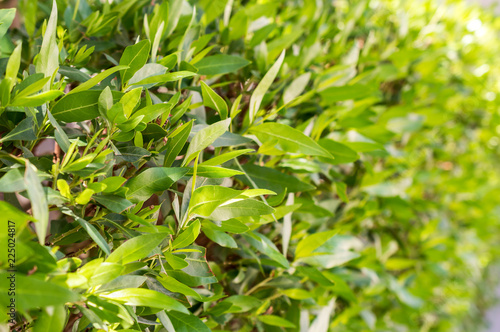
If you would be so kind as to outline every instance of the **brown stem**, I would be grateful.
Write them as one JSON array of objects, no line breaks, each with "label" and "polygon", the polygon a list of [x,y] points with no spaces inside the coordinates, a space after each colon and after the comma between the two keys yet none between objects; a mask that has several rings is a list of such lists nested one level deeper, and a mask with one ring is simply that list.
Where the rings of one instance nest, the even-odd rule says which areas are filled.
[{"label": "brown stem", "polygon": [[54,149],[54,157],[53,162],[55,163],[59,163],[60,161],[61,153],[61,149],[57,142],[55,142]]}]

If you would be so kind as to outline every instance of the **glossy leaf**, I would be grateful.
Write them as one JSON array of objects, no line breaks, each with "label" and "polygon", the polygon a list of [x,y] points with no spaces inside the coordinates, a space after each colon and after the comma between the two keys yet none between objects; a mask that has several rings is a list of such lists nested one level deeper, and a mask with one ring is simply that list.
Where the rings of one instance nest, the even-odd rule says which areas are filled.
[{"label": "glossy leaf", "polygon": [[116,263],[125,264],[141,259],[145,257],[153,251],[165,238],[164,234],[158,233],[160,234],[148,234],[135,237],[127,241],[111,253],[105,262],[112,263]]},{"label": "glossy leaf", "polygon": [[119,62],[120,66],[126,66],[129,68],[122,71],[121,74],[122,82],[127,83],[137,71],[145,65],[149,57],[150,47],[150,43],[147,39],[141,41],[134,45],[129,46],[125,48]]},{"label": "glossy leaf", "polygon": [[192,139],[190,143],[184,160],[182,165],[187,165],[190,161],[194,159],[197,154],[206,148],[225,132],[226,132],[229,126],[230,119],[226,119],[215,123],[198,131]]},{"label": "glossy leaf", "polygon": [[198,75],[218,75],[230,73],[233,73],[246,66],[250,64],[250,62],[242,57],[223,54],[219,54],[203,58],[194,65],[198,68]]},{"label": "glossy leaf", "polygon": [[285,51],[283,51],[276,61],[259,83],[258,85],[252,94],[250,101],[249,110],[249,115],[250,123],[253,123],[260,108],[264,96],[271,86],[277,75],[283,63],[285,56]]},{"label": "glossy leaf", "polygon": [[135,177],[127,181],[127,182],[124,186],[128,188],[127,197],[133,202],[149,199],[148,198],[156,192],[163,191],[167,189],[176,181],[189,171],[187,168],[177,168],[155,167],[146,170]]},{"label": "glossy leaf", "polygon": [[202,80],[201,85],[203,98],[205,106],[212,108],[218,112],[222,120],[228,118],[228,108],[226,102],[213,90],[205,83]]},{"label": "glossy leaf", "polygon": [[107,294],[99,295],[102,297],[122,302],[127,305],[144,306],[153,308],[164,309],[168,311],[173,310],[188,314],[188,310],[181,304],[172,298],[156,291],[142,288],[129,288],[120,290]]},{"label": "glossy leaf", "polygon": [[330,153],[309,137],[297,130],[286,125],[278,123],[264,123],[251,129],[251,132],[255,134],[262,143],[273,142],[276,148],[289,153],[299,153],[309,155],[326,157],[327,158],[333,158]]}]

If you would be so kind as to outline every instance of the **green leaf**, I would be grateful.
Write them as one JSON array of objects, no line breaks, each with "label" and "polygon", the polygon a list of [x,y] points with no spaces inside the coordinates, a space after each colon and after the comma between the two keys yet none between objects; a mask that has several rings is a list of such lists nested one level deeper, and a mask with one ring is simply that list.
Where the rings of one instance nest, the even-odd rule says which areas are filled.
[{"label": "green leaf", "polygon": [[168,311],[173,310],[188,314],[189,312],[183,305],[167,295],[152,290],[141,288],[128,288],[120,290],[107,294],[99,294],[100,297],[111,299],[122,302],[127,305],[142,306],[167,310]]},{"label": "green leaf", "polygon": [[285,51],[283,51],[276,61],[259,83],[252,95],[250,99],[249,110],[249,119],[251,124],[253,123],[260,108],[264,96],[271,86],[277,75],[281,67],[285,57]]},{"label": "green leaf", "polygon": [[283,101],[286,105],[287,104],[299,96],[303,92],[307,85],[309,81],[311,76],[311,72],[307,72],[295,78],[285,90],[283,94]]},{"label": "green leaf", "polygon": [[164,255],[165,258],[169,265],[175,270],[180,270],[186,268],[189,264],[183,259],[169,252],[165,252]]},{"label": "green leaf", "polygon": [[228,220],[217,222],[217,225],[212,222],[208,221],[204,221],[203,223],[203,227],[204,229],[209,228],[218,231],[235,233],[240,234],[240,233],[244,233],[249,230],[249,227],[237,219],[228,219]]},{"label": "green leaf", "polygon": [[159,246],[161,242],[166,239],[166,235],[161,233],[155,234],[148,234],[135,237],[127,241],[111,253],[105,262],[111,263],[115,263],[126,264],[135,261],[139,260],[148,256],[155,248]]},{"label": "green leaf", "polygon": [[124,326],[132,325],[135,322],[123,305],[121,305],[112,301],[105,300],[99,297],[91,295],[87,300],[87,307],[92,311],[100,318],[105,322],[110,323],[120,323]]},{"label": "green leaf", "polygon": [[268,256],[282,267],[288,269],[290,265],[287,259],[279,252],[274,243],[270,240],[264,235],[260,233],[256,232],[248,232],[242,235],[253,247],[262,253]]},{"label": "green leaf", "polygon": [[150,122],[159,117],[160,116],[167,116],[170,112],[174,105],[170,103],[161,103],[159,104],[158,104],[147,106],[135,112],[132,116],[134,118],[142,115],[143,117],[141,121],[145,123]]},{"label": "green leaf", "polygon": [[346,203],[350,202],[349,201],[346,191],[347,187],[345,183],[343,182],[336,182],[335,185],[336,190],[337,194],[342,201]]},{"label": "green leaf", "polygon": [[133,205],[133,203],[132,203],[126,199],[118,196],[110,195],[101,195],[99,196],[94,196],[93,199],[99,203],[103,205],[111,211],[116,213],[120,213],[122,212]]},{"label": "green leaf", "polygon": [[233,189],[220,186],[203,186],[196,189],[193,193],[190,200],[189,214],[194,214],[205,217],[209,217],[218,206],[227,201],[238,196],[242,192]]},{"label": "green leaf", "polygon": [[207,160],[202,163],[199,164],[199,166],[213,166],[220,165],[241,155],[249,153],[255,151],[252,149],[243,149],[241,150],[231,151],[214,157]]},{"label": "green leaf", "polygon": [[36,74],[31,75],[26,78],[20,83],[16,85],[13,92],[15,96],[14,99],[19,98],[24,96],[28,96],[32,94],[40,91],[43,87],[50,79],[49,77],[45,78],[43,74],[39,73],[34,73]]},{"label": "green leaf", "polygon": [[[172,115],[169,120],[169,121],[172,126],[176,124],[179,121],[189,108],[191,104],[192,96],[189,96],[183,103],[173,109],[175,110],[172,111]],[[173,104],[177,103],[180,98],[180,94],[179,92],[171,98],[175,100],[175,103]],[[162,122],[163,124],[166,120],[163,116],[162,118]]]},{"label": "green leaf", "polygon": [[198,68],[198,75],[220,75],[229,73],[233,73],[242,68],[250,64],[250,62],[242,57],[223,54],[219,54],[212,56],[206,57],[202,59],[195,64],[196,68]]},{"label": "green leaf", "polygon": [[302,300],[307,299],[313,297],[313,295],[309,292],[303,289],[297,288],[293,288],[291,289],[287,289],[282,291],[283,294],[293,299],[298,300]]},{"label": "green leaf", "polygon": [[302,239],[298,244],[295,251],[295,258],[305,257],[313,255],[313,252],[327,241],[339,232],[336,230],[329,231],[316,233],[310,235]]},{"label": "green leaf", "polygon": [[291,322],[281,317],[274,315],[262,315],[257,317],[257,319],[265,324],[273,326],[276,326],[288,328],[293,328],[297,327]]},{"label": "green leaf", "polygon": [[11,85],[9,89],[11,92],[13,84],[17,83],[17,77],[20,65],[21,59],[22,42],[19,42],[19,43],[14,50],[9,58],[7,65],[7,67],[5,73],[5,78],[7,78],[11,80]]},{"label": "green leaf", "polygon": [[8,171],[5,175],[0,178],[0,191],[5,193],[22,191],[26,189],[26,187],[23,174],[19,168],[15,168]]},{"label": "green leaf", "polygon": [[113,176],[104,179],[100,182],[106,185],[106,188],[102,192],[109,193],[113,192],[117,190],[125,183],[126,179],[122,177],[118,176]]},{"label": "green leaf", "polygon": [[229,126],[231,119],[227,119],[222,121],[217,122],[209,126],[204,128],[196,133],[190,143],[187,151],[186,156],[182,165],[187,165],[190,161],[194,159],[198,153],[202,151],[215,141],[219,137],[226,132]]},{"label": "green leaf", "polygon": [[[30,309],[39,308],[43,308],[56,305],[63,305],[67,302],[75,302],[80,300],[80,296],[66,288],[48,281],[32,276],[27,277],[19,273],[17,273],[15,277],[16,289],[16,309],[21,312],[25,312]],[[0,291],[4,294],[8,294],[9,282],[2,282],[10,275],[7,273],[0,273],[0,277],[2,281],[0,284]],[[6,296],[0,297],[0,303],[4,306],[9,298]]]},{"label": "green leaf", "polygon": [[226,103],[222,97],[221,97],[205,83],[202,80],[200,83],[201,85],[203,100],[205,106],[209,107],[218,112],[222,120],[227,119],[228,115],[228,108]]},{"label": "green leaf", "polygon": [[49,120],[51,124],[54,128],[54,135],[57,142],[61,148],[64,152],[68,152],[69,148],[71,144],[67,135],[57,121],[53,116],[50,111],[47,110],[47,115]]},{"label": "green leaf", "polygon": [[127,198],[131,200],[131,202],[145,201],[156,192],[164,191],[188,172],[189,168],[176,168],[158,167],[148,168],[148,169],[136,176],[128,180],[125,186],[129,189],[127,193]]},{"label": "green leaf", "polygon": [[183,1],[181,0],[169,0],[169,9],[168,14],[167,25],[165,29],[165,36],[167,37],[173,32],[177,25],[182,13],[182,7]]},{"label": "green leaf", "polygon": [[168,316],[173,327],[175,332],[210,332],[211,330],[196,316],[192,314],[186,314],[178,312],[172,312],[174,311],[168,313]]},{"label": "green leaf", "polygon": [[221,220],[227,220],[232,218],[236,218],[246,216],[257,216],[270,214],[274,212],[274,209],[262,202],[251,199],[246,199],[231,203],[225,204],[215,209],[209,217],[211,219],[220,221]]},{"label": "green leaf", "polygon": [[132,90],[126,93],[121,97],[120,102],[122,104],[123,108],[123,112],[126,118],[128,119],[139,103],[140,101],[142,91],[142,87],[140,87]]},{"label": "green leaf", "polygon": [[[2,212],[0,216],[0,221],[6,221],[10,220],[16,223],[15,227],[18,231],[22,229],[24,224],[29,220],[34,219],[29,215],[20,210],[8,203],[0,200],[0,208]],[[2,234],[7,234],[6,232]]]},{"label": "green leaf", "polygon": [[169,137],[167,143],[165,147],[166,151],[163,164],[164,167],[170,167],[186,143],[192,128],[193,121],[189,121],[191,122],[186,123],[175,130]]},{"label": "green leaf", "polygon": [[81,84],[66,94],[68,95],[83,91],[85,91],[93,87],[106,78],[111,75],[119,71],[128,69],[129,67],[125,65],[119,65],[121,66],[116,66],[108,69],[104,71],[93,77],[87,81]]},{"label": "green leaf", "polygon": [[89,281],[89,287],[93,287],[104,284],[113,280],[122,274],[125,268],[122,264],[106,262],[102,262],[96,269]]},{"label": "green leaf", "polygon": [[34,117],[27,117],[20,122],[13,130],[0,139],[0,142],[19,140],[30,141],[36,140],[37,138],[34,127]]},{"label": "green leaf", "polygon": [[368,85],[364,84],[352,84],[354,85],[336,86],[330,87],[320,92],[321,97],[329,104],[331,104],[339,101],[350,100],[352,99],[357,100],[369,97],[377,97],[380,93],[377,85],[371,84]]},{"label": "green leaf", "polygon": [[206,26],[218,17],[224,12],[224,9],[228,0],[202,0],[201,2],[200,0],[200,5],[203,9],[204,13],[202,17],[201,22],[204,26]]},{"label": "green leaf", "polygon": [[330,153],[309,137],[298,130],[284,124],[278,123],[272,123],[268,122],[252,128],[251,127],[250,132],[256,135],[262,143],[272,142],[275,147],[286,153],[294,153],[317,156],[320,156],[333,159],[333,157]]},{"label": "green leaf", "polygon": [[306,277],[324,287],[330,287],[334,286],[334,283],[323,275],[319,270],[313,267],[302,266],[298,266],[297,271],[304,277]]},{"label": "green leaf", "polygon": [[58,71],[61,75],[65,76],[74,81],[81,82],[85,82],[91,79],[91,77],[87,74],[75,68],[66,66],[60,66]]},{"label": "green leaf", "polygon": [[[224,168],[215,166],[198,165],[197,170],[197,176],[209,178],[219,178],[232,177],[232,176],[244,174],[243,172],[231,169]],[[191,175],[194,173],[191,171],[186,175]]]},{"label": "green leaf", "polygon": [[190,264],[180,271],[174,270],[167,271],[168,275],[172,276],[179,281],[191,287],[195,287],[208,284],[215,283],[217,282],[217,278],[213,274],[205,258],[206,248],[194,245],[190,246],[183,249],[186,250],[195,250],[182,253],[187,257],[183,259]]},{"label": "green leaf", "polygon": [[[268,189],[277,193],[278,194],[282,192],[286,189],[290,193],[307,191],[315,189],[315,187],[307,183],[301,181],[295,177],[281,172],[272,168],[259,166],[252,164],[244,164],[242,167],[246,173],[257,186],[259,188]],[[248,180],[246,176],[235,176],[241,181],[247,185],[252,187],[252,183]]]},{"label": "green leaf", "polygon": [[63,92],[56,90],[50,90],[48,91],[44,92],[34,95],[18,97],[17,95],[11,102],[10,105],[11,106],[34,107],[43,105],[45,103],[53,100],[62,95],[63,95]]},{"label": "green leaf", "polygon": [[196,73],[188,71],[180,71],[178,72],[168,73],[160,75],[151,76],[133,84],[134,85],[141,85],[165,83],[170,82],[174,82],[184,78],[188,78],[197,75]]},{"label": "green leaf", "polygon": [[151,152],[143,148],[134,146],[127,146],[119,149],[120,154],[115,155],[119,156],[128,162],[134,163],[138,161],[143,158],[145,158],[151,156]]},{"label": "green leaf", "polygon": [[38,239],[40,244],[44,246],[47,232],[47,228],[49,223],[49,213],[47,199],[40,180],[37,174],[37,169],[28,161],[26,161],[26,167],[24,179],[27,191],[31,204],[32,213],[37,222],[34,224],[37,232]]},{"label": "green leaf", "polygon": [[232,306],[225,312],[230,313],[247,312],[261,305],[262,301],[253,296],[243,295],[233,295],[221,301],[225,303],[230,303]]},{"label": "green leaf", "polygon": [[63,305],[56,305],[52,306],[48,306],[43,309],[40,315],[33,326],[33,332],[43,332],[47,331],[62,332],[64,329],[66,321],[67,311],[66,307]]},{"label": "green leaf", "polygon": [[[51,13],[47,25],[40,50],[37,58],[36,65],[36,72],[42,73],[47,77],[52,77],[56,72],[59,65],[59,49],[56,42],[56,36],[58,13],[56,0],[53,0]],[[50,88],[50,82],[47,82],[43,90],[44,91],[48,91]]]},{"label": "green leaf", "polygon": [[227,234],[221,231],[216,230],[209,228],[204,228],[203,231],[206,236],[211,240],[215,242],[221,246],[229,248],[238,248],[237,244],[233,238]]},{"label": "green leaf", "polygon": [[184,295],[194,297],[199,300],[201,300],[202,299],[200,295],[195,291],[189,287],[169,276],[165,275],[161,275],[157,280],[168,290],[172,292],[184,294]]},{"label": "green leaf", "polygon": [[1,105],[5,107],[9,105],[10,101],[10,97],[11,95],[10,90],[13,83],[11,79],[9,78],[4,78],[0,83],[0,97]]},{"label": "green leaf", "polygon": [[86,220],[81,218],[74,215],[74,216],[76,220],[82,227],[104,252],[108,255],[110,254],[110,249],[108,244],[96,228],[87,221]]},{"label": "green leaf", "polygon": [[16,12],[16,8],[10,8],[6,9],[0,9],[0,39],[2,39],[8,30],[8,29],[11,25],[15,17]]},{"label": "green leaf", "polygon": [[145,65],[148,59],[150,50],[150,41],[146,39],[139,42],[134,45],[129,46],[125,48],[119,62],[120,66],[128,66],[128,69],[123,70],[121,73],[122,82],[127,83],[132,76],[141,68]]},{"label": "green leaf", "polygon": [[320,158],[321,161],[324,161],[335,165],[340,164],[344,164],[353,162],[359,159],[359,155],[353,150],[347,146],[343,144],[337,142],[327,138],[319,140],[319,145],[329,152],[335,159],[327,158]]},{"label": "green leaf", "polygon": [[200,232],[201,225],[199,220],[195,220],[194,222],[175,238],[176,239],[172,242],[171,247],[173,249],[186,247],[190,245],[195,241],[198,236]]},{"label": "green leaf", "polygon": [[[98,108],[99,98],[101,91],[97,90],[87,90],[68,95],[65,96],[54,105],[52,109],[52,114],[56,120],[67,122],[79,122],[96,118],[100,115]],[[115,101],[119,100],[123,93],[116,91],[112,91],[113,100]]]},{"label": "green leaf", "polygon": [[[84,205],[88,204],[91,198],[94,193],[94,191],[88,188],[85,188],[75,199],[75,201],[77,204]],[[77,169],[73,169],[74,172]]]},{"label": "green leaf", "polygon": [[[149,63],[145,65],[134,74],[130,79],[128,83],[132,85],[152,76],[163,75],[167,71],[166,67],[160,64],[154,63]],[[144,85],[145,88],[149,88],[153,86],[152,85]]]}]

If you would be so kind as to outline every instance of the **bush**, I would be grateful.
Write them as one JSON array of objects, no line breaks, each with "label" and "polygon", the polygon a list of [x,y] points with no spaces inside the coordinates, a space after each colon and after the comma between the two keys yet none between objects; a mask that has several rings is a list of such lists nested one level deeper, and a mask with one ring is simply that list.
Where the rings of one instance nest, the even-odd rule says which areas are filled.
[{"label": "bush", "polygon": [[0,73],[1,193],[1,321],[19,331],[219,331],[477,331],[493,295],[490,271],[498,255],[499,227],[498,163],[499,141],[498,85],[499,20],[487,12],[456,0],[443,4],[433,1],[296,1],[170,0],[157,3],[140,0],[113,2],[61,0],[51,2],[19,1],[21,25],[12,26],[15,9],[0,10]]}]

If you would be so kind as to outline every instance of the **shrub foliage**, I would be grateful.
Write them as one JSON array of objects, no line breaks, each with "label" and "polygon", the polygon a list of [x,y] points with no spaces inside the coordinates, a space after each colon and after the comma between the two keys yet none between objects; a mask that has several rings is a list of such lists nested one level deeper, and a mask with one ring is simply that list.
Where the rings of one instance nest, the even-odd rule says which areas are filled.
[{"label": "shrub foliage", "polygon": [[[475,331],[490,298],[488,272],[498,247],[498,94],[498,18],[458,1],[305,1],[171,0],[167,1],[19,0],[21,24],[14,23],[16,9],[0,10],[0,144],[1,238],[0,261],[0,321],[19,331],[284,331]],[[14,298],[16,315],[6,310]],[[55,146],[46,154],[42,150],[45,145]]]}]

